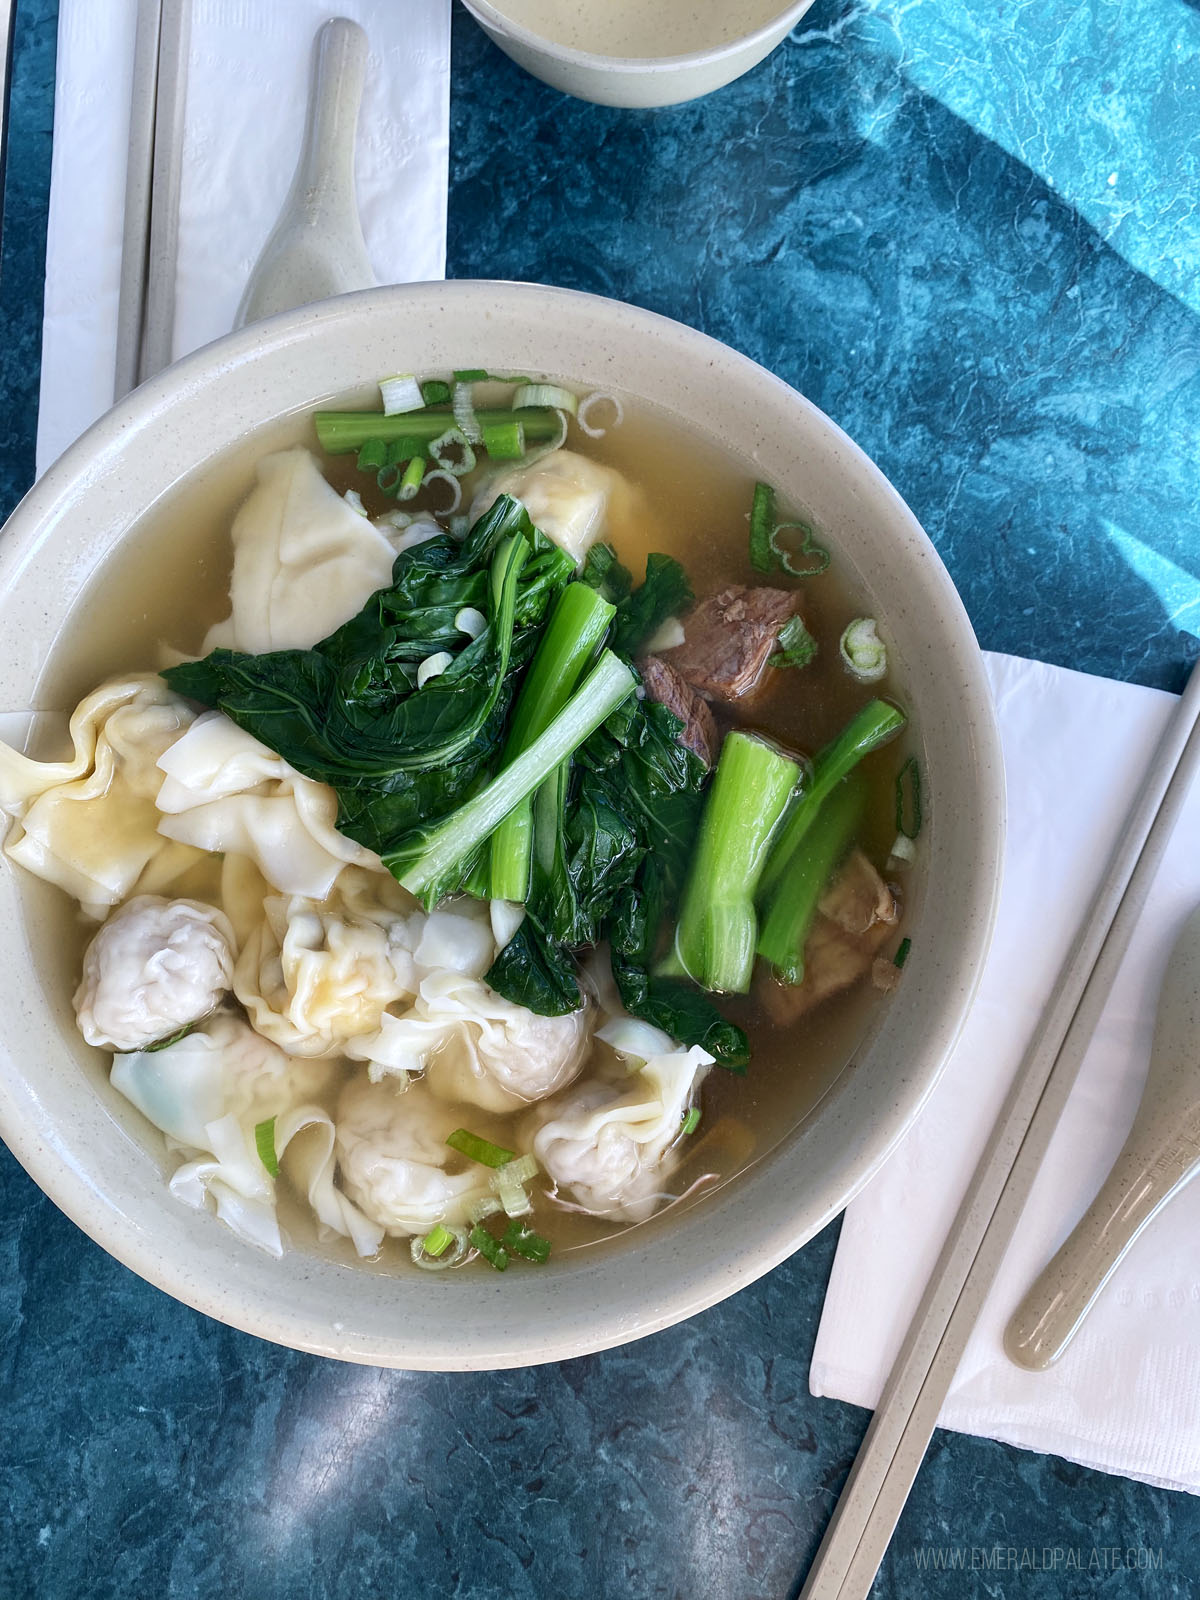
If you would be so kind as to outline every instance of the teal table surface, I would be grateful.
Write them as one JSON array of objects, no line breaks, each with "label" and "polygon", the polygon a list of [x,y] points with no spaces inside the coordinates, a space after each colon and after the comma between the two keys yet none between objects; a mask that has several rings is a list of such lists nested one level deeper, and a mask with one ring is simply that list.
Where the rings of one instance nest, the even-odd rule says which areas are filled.
[{"label": "teal table surface", "polygon": [[[449,273],[540,280],[624,298],[690,323],[748,353],[809,395],[878,461],[930,532],[961,591],[984,646],[1177,689],[1200,633],[1200,229],[1200,7],[1192,0],[820,0],[782,47],[749,76],[706,100],[660,112],[621,112],[572,102],[522,74],[457,10],[454,18]],[[795,1595],[867,1424],[866,1412],[807,1394],[808,1364],[836,1239],[836,1225],[761,1282],[694,1320],[624,1349],[544,1368],[493,1375],[421,1375],[342,1366],[269,1346],[204,1318],[142,1283],[75,1230],[0,1151],[0,1598],[295,1600],[297,1596],[743,1600]],[[1200,1501],[984,1441],[938,1432],[876,1584],[876,1596],[1191,1596],[1200,1573]],[[2,272],[0,502],[7,511],[32,480],[55,51],[55,0],[18,0]]]}]

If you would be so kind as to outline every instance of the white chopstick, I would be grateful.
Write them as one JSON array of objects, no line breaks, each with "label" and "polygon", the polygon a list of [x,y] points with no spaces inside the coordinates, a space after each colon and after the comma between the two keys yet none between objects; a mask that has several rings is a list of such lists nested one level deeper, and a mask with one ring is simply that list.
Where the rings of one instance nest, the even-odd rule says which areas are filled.
[{"label": "white chopstick", "polygon": [[149,244],[161,9],[161,0],[138,0],[126,182],[114,389],[114,402],[124,397],[138,383],[144,316]]},{"label": "white chopstick", "polygon": [[1200,763],[1200,668],[1194,670],[1158,747],[1097,892],[1048,1003],[946,1241],[803,1588],[799,1600],[865,1600],[923,1458],[964,1349],[1008,1247],[1170,837]]},{"label": "white chopstick", "polygon": [[192,0],[162,0],[155,101],[152,185],[144,312],[138,379],[143,382],[171,363],[173,350],[177,253],[188,52]]}]

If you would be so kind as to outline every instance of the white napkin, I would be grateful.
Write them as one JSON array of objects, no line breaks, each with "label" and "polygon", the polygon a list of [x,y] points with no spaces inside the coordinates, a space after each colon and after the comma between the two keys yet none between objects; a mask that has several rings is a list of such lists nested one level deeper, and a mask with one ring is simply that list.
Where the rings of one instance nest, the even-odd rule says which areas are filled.
[{"label": "white napkin", "polygon": [[[357,189],[366,243],[377,278],[383,284],[444,276],[448,166],[450,0],[193,0],[182,176],[175,349],[176,358],[229,331],[249,273],[284,202],[300,152],[314,35],[329,16],[346,15],[364,26],[370,47],[356,158]],[[37,462],[39,473],[112,403],[125,183],[137,0],[60,0]]]},{"label": "white napkin", "polygon": [[[1174,702],[1168,694],[1002,656],[987,657],[1006,759],[1010,832],[999,920],[982,987],[959,1045],[922,1115],[886,1165],[846,1212],[810,1371],[811,1392],[874,1407],[984,1144]],[[1044,1452],[1154,1484],[1200,1493],[1200,1183],[1178,1195],[1135,1243],[1061,1360],[1044,1373],[1028,1373],[1008,1361],[1001,1344],[1004,1326],[1029,1286],[1091,1202],[1132,1124],[1147,1067],[1158,992],[1169,951],[1185,919],[1200,902],[1200,787],[1191,795],[1003,1267],[972,1337],[939,1419],[940,1425]]]}]

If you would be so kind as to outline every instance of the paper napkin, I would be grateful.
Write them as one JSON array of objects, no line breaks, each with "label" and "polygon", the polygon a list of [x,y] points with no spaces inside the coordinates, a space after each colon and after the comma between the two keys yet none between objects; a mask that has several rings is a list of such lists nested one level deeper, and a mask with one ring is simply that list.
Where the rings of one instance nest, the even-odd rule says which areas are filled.
[{"label": "paper napkin", "polygon": [[[345,15],[364,26],[370,49],[356,157],[357,192],[368,252],[380,283],[440,278],[445,270],[451,0],[194,0],[187,86],[174,354],[178,357],[230,330],[247,278],[285,200],[300,150],[315,33],[330,16]],[[55,110],[37,459],[39,473],[112,403],[125,186],[137,0],[60,0]]]},{"label": "paper napkin", "polygon": [[[959,1045],[916,1125],[845,1216],[810,1373],[811,1392],[874,1407],[1014,1074],[1174,703],[1168,694],[1004,656],[989,656],[986,663],[996,702],[1007,769],[1009,838],[999,918],[981,989]],[[1200,1183],[1184,1190],[1136,1241],[1062,1359],[1045,1373],[1029,1373],[1010,1363],[1002,1348],[1003,1329],[1025,1292],[1091,1202],[1132,1124],[1147,1069],[1158,991],[1170,949],[1186,918],[1200,902],[1200,787],[1190,797],[1005,1262],[969,1344],[939,1420],[940,1424],[1161,1485],[1200,1493]]]}]

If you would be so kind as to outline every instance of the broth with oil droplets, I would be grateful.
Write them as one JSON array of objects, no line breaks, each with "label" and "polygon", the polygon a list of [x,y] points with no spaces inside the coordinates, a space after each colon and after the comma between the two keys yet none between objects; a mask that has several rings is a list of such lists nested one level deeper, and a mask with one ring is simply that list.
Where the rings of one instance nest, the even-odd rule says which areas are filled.
[{"label": "broth with oil droplets", "polygon": [[[899,699],[888,680],[866,687],[848,676],[837,647],[844,626],[866,609],[839,569],[837,528],[817,530],[834,557],[826,572],[806,580],[754,573],[748,560],[748,513],[756,477],[748,462],[649,407],[627,401],[623,423],[596,441],[572,427],[568,447],[620,472],[641,492],[644,514],[635,525],[610,524],[608,538],[638,582],[648,553],[657,550],[680,559],[700,600],[733,583],[798,588],[804,622],[819,644],[816,659],[803,669],[768,669],[762,690],[730,706],[714,705],[719,732],[741,727],[763,733],[790,753],[811,756],[872,696]],[[146,515],[85,597],[80,616],[69,619],[40,686],[38,705],[66,708],[111,674],[162,666],[165,648],[195,654],[209,626],[227,613],[231,555],[229,531],[235,511],[253,485],[255,464],[267,452],[299,442],[311,447],[337,490],[357,489],[372,517],[394,507],[348,455],[320,456],[309,415],[296,415],[258,434],[196,472]],[[758,975],[750,996],[718,998],[720,1010],[749,1034],[752,1061],[744,1076],[711,1067],[699,1094],[703,1115],[696,1132],[680,1140],[680,1162],[664,1182],[665,1191],[689,1205],[728,1182],[786,1138],[821,1099],[881,1018],[888,999],[865,981],[823,1003],[791,1026],[774,1022]],[[903,738],[868,757],[861,765],[870,797],[859,842],[881,871],[895,835],[895,780],[912,744],[911,726]],[[547,1199],[537,1179],[531,1224],[552,1239],[556,1255],[629,1232],[630,1224],[582,1216]],[[280,1186],[280,1213],[293,1243],[360,1265],[345,1240],[315,1247],[309,1213]],[[526,1148],[517,1131],[526,1112],[497,1117],[466,1104],[458,1108],[461,1125],[509,1148]],[[408,1249],[386,1244],[377,1270],[408,1270]],[[179,893],[215,899],[215,885],[202,874]],[[73,975],[94,927],[81,925],[70,965]],[[891,954],[905,930],[902,916],[884,952]],[[487,471],[486,461],[468,481],[463,509],[470,505],[470,484]],[[661,1213],[638,1227],[659,1225]]]}]

